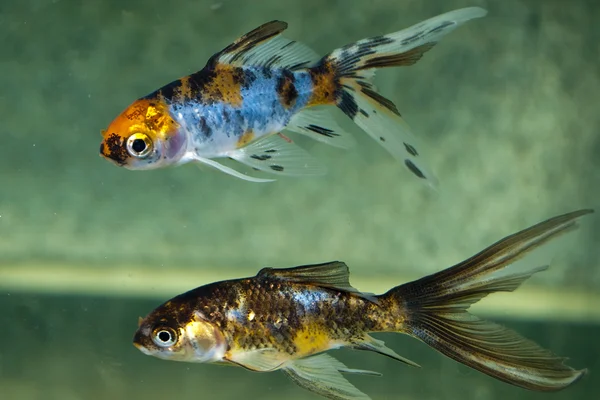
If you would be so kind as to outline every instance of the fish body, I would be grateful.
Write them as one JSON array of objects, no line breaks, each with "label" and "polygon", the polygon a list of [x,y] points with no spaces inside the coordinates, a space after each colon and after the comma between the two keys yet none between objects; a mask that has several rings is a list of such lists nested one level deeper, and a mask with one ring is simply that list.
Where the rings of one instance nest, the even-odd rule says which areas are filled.
[{"label": "fish body", "polygon": [[494,323],[480,319],[468,312],[469,306],[492,292],[514,290],[534,273],[545,270],[547,266],[515,270],[506,268],[528,252],[575,227],[576,219],[593,211],[581,210],[550,219],[501,240],[461,263],[432,275],[393,288],[381,295],[362,293],[350,285],[348,267],[341,261],[284,269],[264,268],[254,277],[218,282],[200,287],[175,297],[157,308],[140,321],[133,342],[144,354],[175,361],[234,364],[258,372],[282,370],[301,386],[330,399],[370,399],[343,377],[342,373],[380,375],[376,372],[349,368],[324,352],[342,347],[373,351],[413,366],[418,365],[401,356],[370,334],[380,332],[394,332],[407,334],[424,342],[443,354],[500,380],[531,390],[554,391],[567,387],[584,375],[585,370],[576,370],[564,364],[564,360],[514,332]]},{"label": "fish body", "polygon": [[[233,149],[238,149],[253,141],[283,130],[293,116],[309,102],[312,90],[310,74],[305,71],[290,72],[281,68],[277,69],[264,67],[229,67],[218,67],[216,71],[203,70],[184,80],[179,80],[149,95],[146,100],[163,100],[168,106],[168,111],[180,128],[179,133],[187,138],[196,155],[207,158],[218,158]],[[207,75],[213,76],[228,82],[230,86],[217,90],[207,90],[203,82],[209,79]],[[291,89],[285,90],[287,84]],[[293,90],[293,97],[289,91]]]},{"label": "fish body", "polygon": [[[164,304],[158,315],[177,315],[177,319],[183,321],[208,320],[216,326],[223,335],[227,348],[226,358],[232,359],[246,352],[265,349],[278,351],[282,361],[301,358],[324,351],[364,340],[365,333],[371,331],[396,331],[398,319],[389,317],[386,307],[373,298],[365,297],[357,292],[324,287],[314,285],[312,280],[319,271],[326,274],[339,272],[343,274],[346,269],[345,263],[336,262],[285,270],[263,269],[256,277],[220,282],[201,287],[181,295]],[[292,274],[299,270],[298,276],[308,275],[313,276],[306,282],[295,282],[281,277]]]},{"label": "fish body", "polygon": [[284,131],[299,133],[325,143],[342,148],[350,148],[355,142],[336,122],[329,106],[334,106],[341,110],[417,177],[435,187],[436,179],[427,166],[411,132],[393,102],[380,95],[371,81],[377,68],[413,65],[444,36],[466,21],[484,16],[487,11],[473,7],[454,11],[435,17],[402,31],[366,39],[347,45],[321,57],[305,46],[281,36],[288,24],[281,21],[269,22],[244,35],[209,59],[203,70],[172,82],[131,104],[103,132],[100,154],[117,165],[136,170],[152,169],[194,162],[211,166],[229,174],[248,181],[261,182],[273,180],[253,177],[216,161],[221,158],[230,158],[253,169],[277,175],[318,175],[324,173],[324,167],[285,135]]}]

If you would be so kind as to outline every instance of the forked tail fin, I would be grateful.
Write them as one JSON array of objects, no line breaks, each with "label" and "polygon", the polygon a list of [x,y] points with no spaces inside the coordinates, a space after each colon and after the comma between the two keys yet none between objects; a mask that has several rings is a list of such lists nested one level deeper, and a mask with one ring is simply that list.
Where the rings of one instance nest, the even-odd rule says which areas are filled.
[{"label": "forked tail fin", "polygon": [[311,69],[315,86],[313,104],[329,104],[333,102],[359,126],[398,160],[404,164],[415,176],[424,180],[431,186],[436,187],[437,180],[427,166],[412,134],[393,102],[379,94],[372,81],[376,69],[388,67],[413,65],[444,36],[469,20],[482,17],[488,12],[476,6],[457,10],[440,15],[424,21],[404,30],[386,35],[364,39],[336,50],[332,52]]},{"label": "forked tail fin", "polygon": [[494,292],[513,291],[534,273],[545,270],[547,266],[521,271],[510,271],[505,268],[535,248],[576,227],[575,219],[594,211],[590,210],[581,210],[550,219],[503,239],[472,257],[452,267],[421,279],[393,288],[383,296],[395,301],[406,316],[405,332],[421,340],[450,358],[505,382],[528,389],[542,391],[557,391],[572,384],[585,374],[586,370],[576,370],[564,364],[565,359],[557,356],[518,334],[499,325],[478,318],[467,311],[471,304]]}]

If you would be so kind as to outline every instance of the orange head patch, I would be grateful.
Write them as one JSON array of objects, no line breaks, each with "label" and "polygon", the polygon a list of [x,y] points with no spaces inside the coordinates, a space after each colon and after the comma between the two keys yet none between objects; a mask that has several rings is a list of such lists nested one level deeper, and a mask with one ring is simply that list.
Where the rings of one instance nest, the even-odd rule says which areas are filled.
[{"label": "orange head patch", "polygon": [[161,100],[140,99],[133,103],[115,119],[111,123],[106,130],[102,132],[103,140],[100,146],[100,155],[118,165],[131,169],[151,169],[176,162],[185,149],[185,135],[180,131],[178,123],[171,118],[167,105]]}]

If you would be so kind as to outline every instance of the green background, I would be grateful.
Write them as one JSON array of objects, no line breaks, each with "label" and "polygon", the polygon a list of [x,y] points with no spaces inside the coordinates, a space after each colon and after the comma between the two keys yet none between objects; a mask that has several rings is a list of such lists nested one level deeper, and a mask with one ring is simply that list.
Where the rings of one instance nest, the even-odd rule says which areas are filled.
[{"label": "green background", "polygon": [[[306,0],[143,1],[7,0],[0,3],[0,326],[0,399],[253,399],[314,399],[278,373],[254,374],[237,368],[170,363],[145,356],[130,345],[137,319],[168,298],[184,290],[219,279],[254,275],[263,265],[282,267],[340,259],[349,264],[354,287],[374,292],[452,265],[504,236],[555,215],[581,208],[598,208],[600,133],[599,4],[592,0],[402,0],[340,1]],[[358,144],[348,152],[293,136],[330,169],[325,178],[284,179],[271,184],[250,184],[209,169],[192,166],[142,172],[120,169],[97,156],[101,130],[133,100],[174,79],[200,69],[208,58],[240,35],[271,19],[288,21],[287,37],[305,42],[320,54],[365,37],[393,32],[452,9],[475,5],[489,9],[489,16],[468,23],[446,37],[413,67],[379,71],[377,83],[384,95],[392,99],[423,144],[441,185],[438,193],[428,190],[382,149],[339,113],[340,122],[356,137]],[[552,269],[534,277],[516,293],[486,299],[480,309],[561,355],[569,355],[573,366],[590,368],[592,374],[564,392],[549,396],[514,388],[462,367],[409,338],[383,334],[391,348],[424,366],[419,371],[372,354],[345,351],[335,354],[353,367],[382,371],[384,378],[350,378],[374,399],[592,399],[600,394],[600,381],[593,378],[599,355],[600,224],[595,214],[583,221],[581,229],[541,253],[552,253]]]}]

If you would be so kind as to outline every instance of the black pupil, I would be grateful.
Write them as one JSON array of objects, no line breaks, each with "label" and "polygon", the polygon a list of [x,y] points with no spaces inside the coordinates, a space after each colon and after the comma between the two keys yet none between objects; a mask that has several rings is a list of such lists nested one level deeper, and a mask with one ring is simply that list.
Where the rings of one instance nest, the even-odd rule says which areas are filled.
[{"label": "black pupil", "polygon": [[145,150],[146,146],[146,144],[144,140],[140,139],[135,139],[132,144],[132,149],[137,153],[139,153]]},{"label": "black pupil", "polygon": [[158,337],[160,341],[165,342],[169,342],[171,339],[171,335],[169,332],[165,331],[161,331],[158,333]]}]

